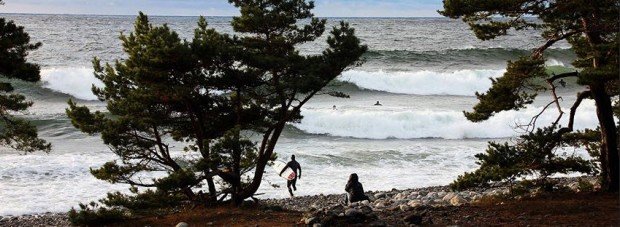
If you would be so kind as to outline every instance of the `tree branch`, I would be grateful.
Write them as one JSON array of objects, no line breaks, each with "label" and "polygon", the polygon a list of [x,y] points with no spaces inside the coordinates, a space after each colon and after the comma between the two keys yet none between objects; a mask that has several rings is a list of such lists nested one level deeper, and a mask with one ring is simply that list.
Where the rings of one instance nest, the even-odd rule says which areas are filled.
[{"label": "tree branch", "polygon": [[583,99],[592,97],[592,92],[589,90],[578,93],[577,98],[577,99],[573,105],[570,110],[569,120],[568,127],[567,127],[560,129],[558,133],[561,135],[562,134],[573,131],[574,119],[576,111],[579,106],[583,100]]},{"label": "tree branch", "polygon": [[565,39],[571,36],[583,32],[580,30],[575,30],[570,32],[569,32],[559,36],[554,37],[548,40],[547,41],[544,45],[536,49],[531,55],[533,59],[536,59],[542,57],[543,52],[551,46],[557,42]]}]

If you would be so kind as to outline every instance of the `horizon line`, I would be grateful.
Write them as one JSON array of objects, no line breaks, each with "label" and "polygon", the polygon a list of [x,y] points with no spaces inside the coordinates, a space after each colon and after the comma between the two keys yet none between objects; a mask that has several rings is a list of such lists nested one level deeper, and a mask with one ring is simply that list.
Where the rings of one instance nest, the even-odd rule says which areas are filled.
[{"label": "horizon line", "polygon": [[[0,12],[0,15],[57,15],[80,16],[135,16],[139,14],[134,14],[100,14],[78,13],[20,13]],[[449,19],[451,18],[440,16],[314,16],[320,18],[444,18]],[[234,17],[238,15],[218,15],[214,16],[194,15],[167,15],[145,14],[149,16],[162,17],[201,17],[199,16],[208,17]]]}]

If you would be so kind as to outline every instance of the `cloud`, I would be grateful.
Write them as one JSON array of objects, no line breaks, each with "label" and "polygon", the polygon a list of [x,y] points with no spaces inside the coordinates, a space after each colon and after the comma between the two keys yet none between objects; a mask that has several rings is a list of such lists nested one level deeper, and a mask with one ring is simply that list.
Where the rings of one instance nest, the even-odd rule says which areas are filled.
[{"label": "cloud", "polygon": [[[212,16],[227,16],[238,15],[238,10],[229,4],[227,0],[5,0],[6,4],[0,8],[0,13],[38,13],[61,14],[94,14],[117,15],[135,15],[139,10],[152,15],[183,16],[195,16],[199,15]],[[439,16],[435,11],[441,8],[441,0],[323,0],[315,0],[316,4],[315,15],[326,17],[418,17]]]}]

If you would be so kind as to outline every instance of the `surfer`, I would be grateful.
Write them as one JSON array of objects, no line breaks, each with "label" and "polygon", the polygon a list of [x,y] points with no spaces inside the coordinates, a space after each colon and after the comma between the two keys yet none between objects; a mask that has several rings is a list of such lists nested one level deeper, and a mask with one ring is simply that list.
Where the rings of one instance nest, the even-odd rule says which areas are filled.
[{"label": "surfer", "polygon": [[358,177],[356,173],[352,173],[354,174],[351,174],[345,188],[345,190],[348,194],[348,200],[349,204],[365,200],[369,200],[369,197],[364,194],[364,190],[362,184],[359,182]]},{"label": "surfer", "polygon": [[382,106],[382,104],[378,101],[373,105],[376,106]]},{"label": "surfer", "polygon": [[[294,196],[292,191],[296,191],[296,180],[301,178],[301,174],[302,172],[300,164],[295,160],[295,155],[291,155],[291,161],[289,161],[279,174],[280,176],[287,168],[287,167],[292,169],[295,173],[296,177],[291,180],[287,180],[287,187],[289,192],[292,198]],[[294,190],[291,190],[291,185],[293,189]]]}]

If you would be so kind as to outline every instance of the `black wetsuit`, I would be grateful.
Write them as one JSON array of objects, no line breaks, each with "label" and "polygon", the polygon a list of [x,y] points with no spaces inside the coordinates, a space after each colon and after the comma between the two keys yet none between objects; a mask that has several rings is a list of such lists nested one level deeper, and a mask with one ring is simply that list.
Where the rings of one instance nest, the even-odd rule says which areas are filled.
[{"label": "black wetsuit", "polygon": [[[287,181],[287,187],[291,196],[293,196],[293,192],[292,191],[295,190],[296,192],[296,180],[300,177],[301,173],[301,167],[299,163],[294,160],[290,161],[289,161],[280,173],[280,175],[289,167],[295,172],[296,176],[294,179],[290,180]],[[293,189],[294,190],[291,190],[291,185]]]},{"label": "black wetsuit", "polygon": [[362,185],[358,180],[358,178],[356,174],[352,175],[350,179],[345,188],[345,190],[348,194],[348,199],[349,203],[357,202],[370,199],[364,194],[364,190]]}]

